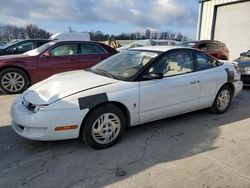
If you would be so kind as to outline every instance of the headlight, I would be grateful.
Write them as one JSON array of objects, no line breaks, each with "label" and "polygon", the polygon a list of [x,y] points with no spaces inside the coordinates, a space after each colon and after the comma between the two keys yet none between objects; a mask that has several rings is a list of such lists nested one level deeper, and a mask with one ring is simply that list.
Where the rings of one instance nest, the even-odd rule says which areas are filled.
[{"label": "headlight", "polygon": [[238,64],[239,71],[242,73],[246,72],[245,71],[245,67],[241,66]]},{"label": "headlight", "polygon": [[250,67],[245,67],[245,71],[250,71]]},{"label": "headlight", "polygon": [[31,111],[35,113],[44,108],[46,105],[34,105],[33,111],[32,109]]},{"label": "headlight", "polygon": [[240,68],[240,72],[243,73],[245,73],[250,72],[250,67],[245,67],[241,66]]}]

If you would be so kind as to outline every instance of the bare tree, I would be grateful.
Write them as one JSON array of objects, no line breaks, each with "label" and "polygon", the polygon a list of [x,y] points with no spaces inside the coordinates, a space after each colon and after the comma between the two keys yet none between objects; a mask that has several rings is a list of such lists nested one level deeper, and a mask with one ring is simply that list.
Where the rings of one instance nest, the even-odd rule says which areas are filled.
[{"label": "bare tree", "polygon": [[49,38],[50,35],[51,34],[46,31],[41,29],[40,29],[35,25],[30,24],[28,25],[27,25],[25,29],[27,34],[28,38],[32,39],[37,38]]},{"label": "bare tree", "polygon": [[151,30],[149,29],[148,28],[145,32],[145,37],[148,39],[152,38],[151,37]]},{"label": "bare tree", "polygon": [[0,31],[0,40],[7,41],[9,41],[15,39],[20,39],[45,38],[49,38],[51,34],[48,32],[44,30],[40,29],[35,25],[30,24],[25,27],[19,27],[11,25],[2,25]]}]

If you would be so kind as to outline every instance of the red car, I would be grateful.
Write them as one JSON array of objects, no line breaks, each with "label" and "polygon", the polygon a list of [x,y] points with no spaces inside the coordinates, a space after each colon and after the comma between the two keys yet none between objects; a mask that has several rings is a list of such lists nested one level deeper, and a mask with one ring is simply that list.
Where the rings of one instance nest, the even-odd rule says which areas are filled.
[{"label": "red car", "polygon": [[85,69],[90,67],[111,56],[117,52],[116,50],[104,44],[95,42],[85,41],[53,41],[45,44],[38,48],[19,55],[1,56],[0,59],[0,88],[4,93],[9,94],[13,94],[20,93],[27,89],[31,85],[51,76],[51,75],[62,72],[80,69]]},{"label": "red car", "polygon": [[194,41],[184,42],[180,44],[179,45],[179,46],[190,47],[194,48],[199,49],[214,57],[218,59],[224,60],[228,60],[229,58],[229,51],[224,43],[223,43],[219,41],[213,40],[201,40],[199,41]]}]

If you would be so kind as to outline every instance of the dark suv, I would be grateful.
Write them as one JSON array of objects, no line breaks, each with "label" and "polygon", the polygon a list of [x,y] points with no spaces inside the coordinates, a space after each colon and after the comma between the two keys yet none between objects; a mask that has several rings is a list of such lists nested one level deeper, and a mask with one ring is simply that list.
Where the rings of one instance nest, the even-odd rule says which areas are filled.
[{"label": "dark suv", "polygon": [[240,57],[233,61],[236,61],[240,71],[241,75],[241,79],[243,82],[245,86],[250,86],[250,50],[246,51],[248,52],[244,52],[240,54]]},{"label": "dark suv", "polygon": [[182,46],[196,48],[207,53],[208,54],[218,59],[224,60],[228,60],[229,58],[229,52],[225,44],[219,41],[211,40],[203,40],[199,41],[194,41],[184,42],[179,45]]},{"label": "dark suv", "polygon": [[2,55],[6,55],[21,54],[33,49],[37,48],[42,45],[50,41],[51,40],[43,39],[30,39],[26,40],[22,40],[13,44],[7,46],[1,49],[0,50],[0,56]]}]

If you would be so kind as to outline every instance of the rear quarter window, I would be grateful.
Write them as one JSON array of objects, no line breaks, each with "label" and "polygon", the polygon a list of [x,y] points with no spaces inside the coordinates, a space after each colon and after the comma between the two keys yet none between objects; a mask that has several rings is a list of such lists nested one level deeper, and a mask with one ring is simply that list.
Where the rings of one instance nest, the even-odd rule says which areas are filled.
[{"label": "rear quarter window", "polygon": [[207,49],[210,50],[214,50],[219,49],[219,45],[215,43],[210,43],[207,45]]},{"label": "rear quarter window", "polygon": [[198,70],[204,70],[215,67],[222,65],[224,63],[222,63],[215,59],[211,57],[204,53],[197,51],[195,53],[196,63],[197,61],[196,70],[200,71]]},{"label": "rear quarter window", "polygon": [[107,53],[102,47],[96,44],[86,43],[82,43],[80,47],[81,50],[81,54],[103,54]]},{"label": "rear quarter window", "polygon": [[198,48],[203,51],[206,51],[208,49],[208,45],[206,43],[202,43],[202,44],[197,45],[197,49]]}]

